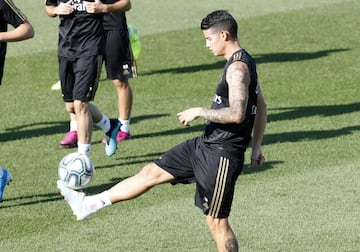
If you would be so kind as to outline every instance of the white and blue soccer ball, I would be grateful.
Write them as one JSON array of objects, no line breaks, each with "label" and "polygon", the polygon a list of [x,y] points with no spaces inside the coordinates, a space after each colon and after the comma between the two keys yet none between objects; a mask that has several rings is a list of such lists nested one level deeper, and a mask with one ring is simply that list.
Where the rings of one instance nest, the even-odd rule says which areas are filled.
[{"label": "white and blue soccer ball", "polygon": [[77,152],[67,154],[67,155],[63,157],[58,166],[58,171],[59,179],[66,183],[69,188],[77,190],[84,188],[89,185],[94,175],[95,169],[94,165],[92,161],[88,156],[81,154]]}]

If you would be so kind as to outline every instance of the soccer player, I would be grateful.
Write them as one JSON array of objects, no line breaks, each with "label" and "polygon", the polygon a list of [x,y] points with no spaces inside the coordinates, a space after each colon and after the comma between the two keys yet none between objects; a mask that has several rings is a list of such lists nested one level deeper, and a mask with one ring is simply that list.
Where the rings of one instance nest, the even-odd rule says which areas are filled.
[{"label": "soccer player", "polygon": [[[25,15],[16,7],[12,0],[0,0],[0,86],[2,83],[2,79],[4,71],[5,60],[7,47],[7,42],[15,42],[24,40],[32,38],[34,35],[34,30],[32,26]],[[6,186],[12,179],[11,173],[2,167],[0,167],[0,203],[3,198],[3,193]],[[8,32],[8,24],[13,25],[14,29]]]},{"label": "soccer player", "polygon": [[48,16],[53,17],[59,16],[60,20],[59,31],[59,45],[58,49],[59,67],[59,71],[61,83],[62,95],[67,111],[76,114],[78,142],[78,152],[90,156],[90,151],[93,122],[105,132],[106,141],[105,150],[106,155],[111,156],[115,153],[117,146],[116,137],[119,131],[119,124],[118,120],[112,120],[105,116],[95,105],[90,103],[94,98],[98,86],[98,82],[101,71],[102,58],[104,45],[103,34],[103,15],[90,13],[86,10],[90,8],[86,6],[89,2],[81,0],[45,0],[45,9]]},{"label": "soccer player", "polygon": [[[130,139],[130,117],[133,97],[131,88],[128,80],[136,75],[136,65],[135,65],[130,45],[129,34],[126,18],[125,11],[129,11],[131,8],[130,0],[114,0],[118,5],[110,13],[108,9],[107,12],[104,16],[104,27],[106,39],[105,54],[105,61],[107,77],[112,80],[117,92],[118,102],[119,120],[121,125],[120,130],[117,136],[117,142]],[[95,12],[102,11],[106,5],[102,8],[98,8]]]},{"label": "soccer player", "polygon": [[91,196],[87,196],[82,192],[71,190],[61,181],[57,182],[57,186],[79,221],[83,220],[100,209],[115,203],[135,198],[157,185],[165,183],[185,183],[196,182],[195,204],[204,212],[207,225],[216,243],[218,251],[239,251],[239,246],[236,237],[228,221],[232,203],[236,181],[242,170],[244,162],[244,153],[250,142],[253,134],[252,158],[256,166],[263,161],[261,146],[267,119],[266,105],[258,81],[255,61],[240,44],[237,37],[238,26],[235,20],[228,12],[220,10],[209,14],[202,20],[201,25],[207,48],[216,56],[224,56],[227,61],[225,65],[222,77],[216,88],[211,108],[193,107],[178,113],[178,120],[186,126],[199,117],[208,120],[203,135],[184,142],[172,148],[158,160],[152,163],[145,165],[139,173],[120,182],[104,192]]},{"label": "soccer player", "polygon": [[[130,0],[112,0],[106,4],[99,2],[89,3],[87,7],[87,11],[93,13],[105,13],[103,19],[103,23],[106,41],[105,48],[105,55],[104,59],[106,67],[107,77],[112,80],[117,92],[118,102],[118,117],[121,127],[116,139],[118,142],[130,139],[130,116],[132,104],[132,92],[128,79],[136,76],[136,66],[130,45],[128,27],[125,13],[131,9],[131,4]],[[59,143],[60,147],[75,147],[77,144],[77,125],[75,116],[71,114],[70,121],[70,129]],[[131,35],[136,36],[136,34]]]}]

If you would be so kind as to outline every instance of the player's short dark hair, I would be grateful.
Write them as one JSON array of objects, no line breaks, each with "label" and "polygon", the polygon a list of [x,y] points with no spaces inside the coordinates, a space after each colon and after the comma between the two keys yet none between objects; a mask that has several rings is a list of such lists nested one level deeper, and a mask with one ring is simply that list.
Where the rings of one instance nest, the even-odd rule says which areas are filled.
[{"label": "player's short dark hair", "polygon": [[202,19],[201,24],[201,30],[206,30],[211,28],[218,32],[225,30],[229,32],[231,37],[234,39],[237,39],[238,26],[236,21],[227,11],[223,10],[217,10],[209,14],[204,18]]}]

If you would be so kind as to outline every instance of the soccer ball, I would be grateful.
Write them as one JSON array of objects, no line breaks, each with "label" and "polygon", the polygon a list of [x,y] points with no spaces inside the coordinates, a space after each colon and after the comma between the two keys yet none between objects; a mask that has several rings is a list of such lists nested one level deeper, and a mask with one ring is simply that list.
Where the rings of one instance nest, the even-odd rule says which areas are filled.
[{"label": "soccer ball", "polygon": [[64,181],[68,187],[75,190],[84,188],[89,185],[94,175],[95,169],[93,163],[89,157],[85,155],[75,152],[67,155],[63,157],[58,166],[58,173],[60,180]]}]

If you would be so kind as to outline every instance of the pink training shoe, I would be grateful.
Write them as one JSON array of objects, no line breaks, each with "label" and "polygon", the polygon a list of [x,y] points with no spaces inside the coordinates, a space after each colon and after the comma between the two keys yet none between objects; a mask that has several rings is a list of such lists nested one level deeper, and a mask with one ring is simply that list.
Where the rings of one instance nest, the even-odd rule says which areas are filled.
[{"label": "pink training shoe", "polygon": [[[131,136],[129,132],[121,131],[119,131],[117,135],[116,141],[119,142],[131,139]],[[102,143],[104,144],[106,143],[106,139],[104,139],[106,138],[102,139]]]},{"label": "pink training shoe", "polygon": [[63,148],[72,148],[77,147],[77,143],[78,139],[77,135],[77,131],[70,131],[68,132],[67,132],[64,138],[64,139],[59,142],[59,146]]},{"label": "pink training shoe", "polygon": [[118,142],[119,142],[131,139],[131,137],[130,132],[120,131],[119,132],[116,139],[117,141]]}]

